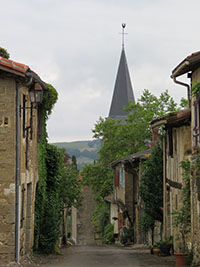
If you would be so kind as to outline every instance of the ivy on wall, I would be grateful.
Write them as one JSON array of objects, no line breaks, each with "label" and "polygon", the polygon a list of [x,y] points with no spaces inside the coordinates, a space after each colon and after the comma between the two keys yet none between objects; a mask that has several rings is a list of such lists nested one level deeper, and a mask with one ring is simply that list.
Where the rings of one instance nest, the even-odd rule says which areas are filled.
[{"label": "ivy on wall", "polygon": [[40,107],[42,110],[42,125],[43,127],[41,140],[38,145],[38,169],[39,179],[36,190],[35,209],[35,219],[34,242],[34,249],[39,250],[44,253],[56,253],[56,244],[60,236],[60,228],[62,216],[64,208],[74,205],[78,206],[81,202],[80,191],[81,193],[81,184],[78,172],[74,166],[66,166],[65,161],[66,156],[65,152],[47,143],[47,137],[46,122],[57,100],[58,96],[56,89],[51,85],[47,84],[48,90],[44,92],[43,102]]}]

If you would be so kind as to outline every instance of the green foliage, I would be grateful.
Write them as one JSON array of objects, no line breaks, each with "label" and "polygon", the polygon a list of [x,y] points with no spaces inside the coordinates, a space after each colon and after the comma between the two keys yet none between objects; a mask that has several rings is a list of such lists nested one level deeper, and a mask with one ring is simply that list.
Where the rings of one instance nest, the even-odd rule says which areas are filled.
[{"label": "green foliage", "polygon": [[143,93],[137,104],[133,104],[129,103],[128,107],[125,110],[129,112],[126,124],[120,124],[120,121],[118,122],[109,118],[104,119],[100,118],[98,122],[97,122],[93,131],[94,137],[102,140],[103,142],[99,152],[99,160],[107,165],[112,162],[132,153],[135,153],[142,150],[146,150],[146,143],[152,138],[152,134],[150,126],[150,121],[158,117],[163,116],[169,113],[175,112],[178,108],[172,97],[169,96],[168,91],[163,92],[158,98],[152,94],[146,89]]},{"label": "green foliage", "polygon": [[83,179],[83,184],[85,184],[90,185],[93,192],[95,196],[96,207],[96,211],[93,215],[93,222],[99,232],[104,233],[104,228],[107,224],[109,221],[109,205],[105,202],[104,198],[110,194],[112,193],[113,187],[113,174],[111,168],[108,166],[104,166],[98,162],[96,163],[84,166],[81,171],[81,175]]},{"label": "green foliage", "polygon": [[106,244],[112,244],[114,241],[114,225],[112,224],[107,224],[104,229],[104,234],[103,243]]},{"label": "green foliage", "polygon": [[43,94],[42,108],[43,108],[45,114],[45,118],[46,120],[51,113],[58,98],[58,94],[55,88],[50,84],[46,84],[46,85],[48,89],[49,90],[45,90]]},{"label": "green foliage", "polygon": [[61,199],[59,193],[60,188],[59,186],[61,182],[62,177],[60,173],[63,159],[63,154],[55,147],[51,145],[47,144],[46,147],[46,192],[45,207],[43,215],[42,222],[40,229],[39,249],[46,253],[55,253],[56,243],[59,237],[61,218],[60,213],[61,215]]},{"label": "green foliage", "polygon": [[10,57],[10,55],[5,48],[0,47],[0,56],[4,58],[9,59]]},{"label": "green foliage", "polygon": [[144,211],[141,215],[141,217],[139,221],[139,228],[143,233],[147,233],[149,230],[154,228],[155,221],[152,216],[145,212]]},{"label": "green foliage", "polygon": [[56,243],[60,234],[60,228],[62,216],[62,210],[67,206],[76,205],[76,206],[80,205],[81,199],[80,194],[81,188],[81,184],[79,179],[78,172],[74,165],[71,167],[67,167],[65,163],[69,156],[59,149],[54,146],[47,143],[46,121],[52,110],[57,100],[58,95],[54,87],[48,84],[48,90],[44,92],[43,102],[41,107],[43,111],[43,124],[42,139],[38,145],[38,168],[39,180],[37,185],[35,205],[35,217],[34,248],[38,249],[44,253],[57,253]]},{"label": "green foliage", "polygon": [[[104,119],[100,117],[93,130],[93,137],[101,141],[102,143],[99,153],[98,160],[92,165],[85,166],[81,172],[84,182],[90,185],[96,197],[96,211],[93,220],[100,230],[102,221],[101,217],[104,216],[104,198],[113,192],[113,171],[110,166],[111,162],[119,159],[127,155],[146,149],[146,143],[152,139],[152,133],[149,124],[152,119],[162,116],[175,111],[178,109],[177,105],[172,98],[169,96],[168,91],[163,92],[158,98],[152,94],[147,90],[144,90],[143,94],[136,105],[129,103],[128,107],[125,110],[129,113],[125,124],[121,124],[119,120],[118,122],[109,118]],[[160,221],[162,217],[162,213],[160,209],[160,203],[162,203],[162,199],[160,195],[162,192],[162,182],[160,176],[160,171],[162,168],[162,152],[159,151],[160,158],[155,160],[155,171],[153,174],[153,166],[152,169],[152,178],[154,182],[150,185],[144,184],[144,186],[155,187],[156,195],[153,206],[158,205],[159,201],[159,206],[153,214],[153,221],[158,218]],[[148,218],[151,216],[150,211],[153,208],[147,205],[146,206],[146,211],[148,214]],[[155,174],[159,167],[159,175]],[[102,227],[101,232],[104,233],[104,227]],[[148,221],[147,216],[145,221]],[[155,178],[156,180],[156,186],[155,183]]]},{"label": "green foliage", "polygon": [[[173,220],[175,226],[178,230],[180,232],[180,236],[182,240],[182,244],[179,245],[183,245],[182,249],[184,250],[186,249],[185,238],[187,234],[191,231],[191,212],[190,193],[190,163],[187,159],[187,161],[181,161],[180,166],[183,170],[183,180],[182,193],[183,203],[181,207],[177,210],[172,213],[174,215]],[[179,239],[179,235],[178,238],[176,239]]]},{"label": "green foliage", "polygon": [[61,184],[61,188],[60,193],[63,204],[67,207],[69,207],[73,206],[78,208],[81,204],[82,203],[81,190],[82,187],[81,182],[79,178],[79,173],[76,168],[73,167],[73,165],[71,166],[69,166],[62,168],[61,173],[62,179]]},{"label": "green foliage", "polygon": [[161,208],[163,205],[163,153],[161,144],[158,141],[153,149],[150,158],[144,162],[144,168],[139,189],[139,191],[141,198],[144,203],[144,214],[143,221],[142,225],[145,230],[152,229],[156,220],[163,221],[163,216]]},{"label": "green foliage", "polygon": [[195,83],[194,87],[193,85],[191,92],[192,90],[192,95],[197,96],[195,97],[199,97],[200,95],[200,82],[196,83]]},{"label": "green foliage", "polygon": [[181,108],[186,108],[188,104],[188,100],[184,98],[181,98],[180,105]]},{"label": "green foliage", "polygon": [[120,242],[125,245],[126,244],[129,242],[133,242],[134,240],[134,228],[132,227],[128,229],[124,228],[123,229],[124,233],[120,236]]},{"label": "green foliage", "polygon": [[41,226],[42,226],[45,208],[46,198],[46,178],[47,174],[46,165],[46,143],[44,142],[39,142],[38,147],[38,172],[39,180],[36,188],[35,207],[35,213],[34,232],[34,237],[35,235],[34,242],[34,248],[38,247],[38,241],[41,230]]}]

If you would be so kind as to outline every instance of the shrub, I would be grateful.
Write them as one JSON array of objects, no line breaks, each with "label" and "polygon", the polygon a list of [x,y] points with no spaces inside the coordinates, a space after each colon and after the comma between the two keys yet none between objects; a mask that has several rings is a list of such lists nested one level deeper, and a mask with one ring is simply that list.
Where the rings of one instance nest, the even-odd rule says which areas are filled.
[{"label": "shrub", "polygon": [[106,244],[112,244],[114,241],[114,226],[113,224],[109,224],[105,226],[104,230],[104,234],[103,243]]}]

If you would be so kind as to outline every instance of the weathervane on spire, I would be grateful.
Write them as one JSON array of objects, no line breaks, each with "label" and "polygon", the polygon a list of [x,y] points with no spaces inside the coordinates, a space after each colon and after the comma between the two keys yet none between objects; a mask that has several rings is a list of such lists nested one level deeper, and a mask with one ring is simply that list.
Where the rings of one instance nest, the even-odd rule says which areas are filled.
[{"label": "weathervane on spire", "polygon": [[126,23],[122,23],[122,34],[121,32],[122,36],[122,48],[124,48],[124,35],[128,33],[126,33],[124,32],[125,26],[126,28]]}]

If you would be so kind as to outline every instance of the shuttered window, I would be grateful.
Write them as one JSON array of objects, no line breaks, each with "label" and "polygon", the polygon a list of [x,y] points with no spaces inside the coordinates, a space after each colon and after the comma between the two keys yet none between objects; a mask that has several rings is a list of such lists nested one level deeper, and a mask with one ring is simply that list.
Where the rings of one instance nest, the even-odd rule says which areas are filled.
[{"label": "shuttered window", "polygon": [[119,187],[119,171],[117,170],[115,170],[114,179],[114,185],[115,187]]},{"label": "shuttered window", "polygon": [[193,143],[196,148],[200,143],[200,99],[196,99],[198,100],[194,101],[193,106],[194,114],[193,112],[194,116],[194,120],[193,135]]}]

